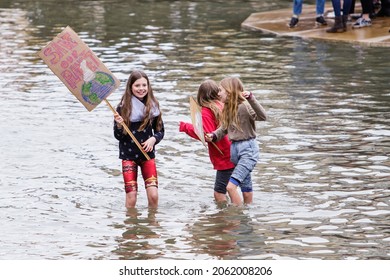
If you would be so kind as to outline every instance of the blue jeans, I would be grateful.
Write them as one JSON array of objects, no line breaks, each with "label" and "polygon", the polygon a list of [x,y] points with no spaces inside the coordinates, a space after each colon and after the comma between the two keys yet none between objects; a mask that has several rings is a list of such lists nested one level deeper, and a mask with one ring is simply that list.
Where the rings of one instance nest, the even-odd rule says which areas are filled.
[{"label": "blue jeans", "polygon": [[235,164],[235,167],[231,176],[233,178],[240,183],[239,185],[242,192],[252,192],[253,190],[252,186],[251,173],[257,163],[259,156],[259,148],[257,143],[255,139],[248,140],[240,141],[236,142],[232,142],[231,147],[231,162]]},{"label": "blue jeans", "polygon": [[[303,0],[294,0],[293,3],[293,14],[296,15],[300,15],[302,12]],[[324,13],[325,1],[326,0],[317,0],[316,3],[316,11],[317,15],[321,15]]]},{"label": "blue jeans", "polygon": [[[334,11],[335,16],[339,17],[340,15],[341,17],[341,1],[339,0],[332,0],[332,4]],[[352,0],[344,0],[343,3],[343,15],[348,15],[352,4]]]}]

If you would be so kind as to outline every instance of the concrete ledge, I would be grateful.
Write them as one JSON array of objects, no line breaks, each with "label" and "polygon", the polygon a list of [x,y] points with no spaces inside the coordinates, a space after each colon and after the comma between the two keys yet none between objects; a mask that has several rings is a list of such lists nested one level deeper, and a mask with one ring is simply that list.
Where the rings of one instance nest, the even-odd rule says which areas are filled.
[{"label": "concrete ledge", "polygon": [[[251,14],[240,26],[245,29],[274,34],[278,36],[285,36],[300,37],[304,39],[314,39],[336,41],[342,41],[350,43],[355,43],[376,46],[390,47],[390,17],[377,17],[372,20],[372,26],[358,29],[352,29],[353,22],[349,22],[347,32],[339,33],[327,33],[326,29],[332,26],[334,22],[333,17],[333,9],[330,3],[325,6],[325,17],[329,25],[317,27],[315,24],[315,5],[303,5],[302,15],[300,16],[298,25],[294,28],[287,27],[292,15],[292,8],[256,13]],[[360,5],[356,4],[355,11],[357,13],[361,12]]]}]

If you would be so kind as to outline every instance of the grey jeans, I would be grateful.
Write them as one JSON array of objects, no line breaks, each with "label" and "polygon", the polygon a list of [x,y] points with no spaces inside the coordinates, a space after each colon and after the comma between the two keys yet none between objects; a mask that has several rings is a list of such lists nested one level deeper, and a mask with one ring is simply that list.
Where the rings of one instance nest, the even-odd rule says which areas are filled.
[{"label": "grey jeans", "polygon": [[253,192],[252,186],[251,173],[257,163],[259,156],[259,148],[256,139],[247,140],[232,142],[231,147],[231,160],[235,165],[235,167],[231,177],[235,179],[240,183],[240,187],[242,192]]}]

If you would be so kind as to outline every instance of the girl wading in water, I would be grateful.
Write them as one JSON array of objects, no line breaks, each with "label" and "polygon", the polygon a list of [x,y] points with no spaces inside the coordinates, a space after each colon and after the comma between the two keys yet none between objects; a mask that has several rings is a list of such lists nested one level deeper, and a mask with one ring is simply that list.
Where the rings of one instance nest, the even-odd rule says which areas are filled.
[{"label": "girl wading in water", "polygon": [[217,142],[227,134],[231,143],[231,161],[236,164],[227,186],[227,190],[232,204],[237,206],[242,205],[242,201],[237,190],[238,185],[243,195],[244,203],[249,204],[253,202],[253,190],[252,186],[251,173],[257,162],[259,155],[259,148],[256,139],[256,134],[255,121],[265,121],[267,117],[264,109],[256,99],[252,93],[244,90],[243,85],[240,79],[236,77],[228,77],[221,81],[219,87],[219,95],[224,105],[222,116],[222,124],[218,129],[211,133],[205,134],[206,141],[211,142]]},{"label": "girl wading in water", "polygon": [[[133,71],[128,80],[125,92],[117,108],[118,113],[114,115],[114,136],[119,142],[119,158],[122,159],[122,169],[124,181],[126,197],[126,208],[132,208],[136,206],[138,187],[137,181],[138,167],[140,167],[143,178],[148,200],[148,206],[155,209],[158,205],[158,179],[155,160],[155,145],[159,143],[164,137],[164,127],[158,102],[155,97],[147,75],[141,71]],[[143,153],[123,127],[124,122],[141,145],[143,149],[148,155],[148,160]]]}]

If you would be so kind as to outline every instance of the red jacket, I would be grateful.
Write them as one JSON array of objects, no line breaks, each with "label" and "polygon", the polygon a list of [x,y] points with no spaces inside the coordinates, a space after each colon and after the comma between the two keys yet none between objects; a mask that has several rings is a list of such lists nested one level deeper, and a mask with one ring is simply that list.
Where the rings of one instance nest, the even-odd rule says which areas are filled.
[{"label": "red jacket", "polygon": [[[234,164],[230,160],[230,147],[231,143],[226,135],[219,141],[215,143],[219,149],[223,152],[223,155],[216,149],[212,143],[208,143],[208,147],[209,155],[211,162],[216,170],[224,170],[234,168]],[[205,133],[210,133],[217,129],[217,122],[213,113],[209,108],[202,107],[201,114],[202,115],[203,129]],[[189,123],[180,122],[179,131],[184,132],[194,139],[200,140],[196,134],[193,125]]]}]

